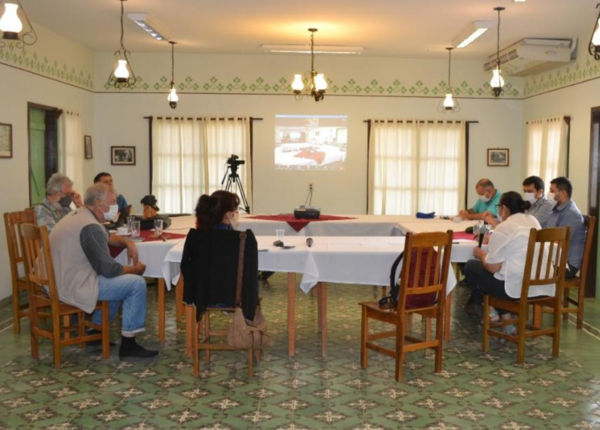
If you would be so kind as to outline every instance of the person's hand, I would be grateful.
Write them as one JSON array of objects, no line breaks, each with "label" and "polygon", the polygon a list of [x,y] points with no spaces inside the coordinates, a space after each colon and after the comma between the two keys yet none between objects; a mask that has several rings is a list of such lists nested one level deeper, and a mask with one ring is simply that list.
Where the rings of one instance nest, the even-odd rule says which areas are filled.
[{"label": "person's hand", "polygon": [[473,253],[474,257],[482,261],[485,257],[486,253],[486,251],[478,247],[475,247],[473,251]]},{"label": "person's hand", "polygon": [[134,242],[128,241],[127,246],[128,262],[134,265],[138,265],[138,251],[136,246]]},{"label": "person's hand", "polygon": [[134,264],[133,269],[134,273],[142,276],[146,269],[146,265],[138,261],[138,262]]},{"label": "person's hand", "polygon": [[468,219],[467,218],[469,214],[470,213],[466,210],[461,210],[458,215],[462,218],[464,219]]},{"label": "person's hand", "polygon": [[72,193],[72,200],[78,209],[79,208],[83,206],[83,202],[81,194],[73,190]]}]

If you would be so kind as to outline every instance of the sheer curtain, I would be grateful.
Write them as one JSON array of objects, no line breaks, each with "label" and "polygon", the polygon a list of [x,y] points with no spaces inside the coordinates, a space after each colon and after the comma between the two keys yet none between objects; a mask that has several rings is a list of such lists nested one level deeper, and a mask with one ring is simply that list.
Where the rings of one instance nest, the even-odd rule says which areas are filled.
[{"label": "sheer curtain", "polygon": [[548,182],[557,177],[566,175],[568,159],[567,149],[568,141],[567,143],[569,126],[563,117],[561,116],[529,121],[527,125],[527,176],[535,175],[541,177],[544,181]]},{"label": "sheer curtain", "polygon": [[74,183],[74,188],[83,195],[85,188],[83,169],[84,151],[84,141],[82,123],[81,117],[79,113],[67,110],[63,110],[59,122],[58,170],[68,176]]},{"label": "sheer curtain", "polygon": [[[235,154],[247,162],[237,170],[247,198],[251,203],[250,170],[251,172],[249,118],[233,119],[189,118],[152,118],[152,193],[156,196],[159,206],[163,211],[173,213],[192,213],[201,194],[209,194],[222,188],[221,181],[226,169],[226,159]],[[231,190],[239,194],[239,190],[235,187]]]},{"label": "sheer curtain", "polygon": [[458,213],[459,206],[464,199],[465,173],[465,150],[464,121],[433,122],[394,120],[390,121],[374,120],[371,124],[369,159],[369,214],[392,214],[409,215],[419,211],[448,215]]}]

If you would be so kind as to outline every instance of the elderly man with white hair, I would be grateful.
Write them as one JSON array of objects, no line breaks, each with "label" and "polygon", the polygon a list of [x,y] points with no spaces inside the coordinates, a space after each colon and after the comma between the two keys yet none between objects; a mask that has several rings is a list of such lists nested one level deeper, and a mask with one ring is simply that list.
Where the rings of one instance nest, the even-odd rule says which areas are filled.
[{"label": "elderly man with white hair", "polygon": [[78,209],[83,205],[81,195],[73,189],[73,181],[62,173],[54,173],[49,179],[46,186],[46,194],[45,198],[42,202],[34,207],[37,224],[40,226],[44,225],[48,227],[49,233],[58,222],[68,213],[72,211],[71,206],[73,202]]},{"label": "elderly man with white hair", "polygon": [[[91,186],[85,193],[84,206],[65,215],[50,234],[50,241],[58,292],[60,299],[89,313],[93,311],[98,300],[109,300],[109,316],[112,322],[122,302],[122,335],[119,356],[122,361],[134,361],[155,358],[159,352],[149,350],[136,343],[135,334],[145,331],[147,297],[147,287],[142,275],[147,267],[137,259],[136,244],[116,235],[109,235],[102,223],[114,217],[118,210],[116,199],[118,195],[113,188],[101,183]],[[124,266],[116,262],[110,255],[109,245],[126,248],[133,266]],[[96,310],[92,318],[94,323],[101,324],[101,312]]]}]

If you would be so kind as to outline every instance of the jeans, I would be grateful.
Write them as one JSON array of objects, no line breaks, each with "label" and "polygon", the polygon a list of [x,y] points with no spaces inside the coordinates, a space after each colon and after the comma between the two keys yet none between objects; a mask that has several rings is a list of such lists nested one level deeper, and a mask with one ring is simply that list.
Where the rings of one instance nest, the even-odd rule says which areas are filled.
[{"label": "jeans", "polygon": [[[113,321],[122,302],[123,302],[122,321],[122,335],[130,338],[139,332],[145,331],[145,327],[147,300],[147,287],[143,278],[139,275],[127,274],[112,278],[98,277],[99,281],[99,291],[98,300],[104,300],[109,301],[109,320]],[[93,315],[92,320],[95,324],[101,324],[102,318],[101,310],[96,310]]]},{"label": "jeans", "polygon": [[[509,300],[515,300],[515,299],[507,295],[505,289],[505,282],[495,278],[493,274],[485,269],[482,262],[476,259],[472,259],[467,262],[464,267],[464,272],[468,286],[472,289],[472,301],[477,304],[482,304],[484,294],[486,294],[500,299]],[[502,314],[502,310],[497,310]]]}]

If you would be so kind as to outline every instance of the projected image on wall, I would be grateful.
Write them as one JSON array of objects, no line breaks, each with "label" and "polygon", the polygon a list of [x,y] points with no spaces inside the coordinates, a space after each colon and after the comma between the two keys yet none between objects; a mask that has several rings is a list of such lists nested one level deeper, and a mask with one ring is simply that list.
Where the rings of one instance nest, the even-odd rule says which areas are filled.
[{"label": "projected image on wall", "polygon": [[275,122],[275,168],[286,170],[343,170],[347,152],[348,122],[348,115],[276,115]]}]

